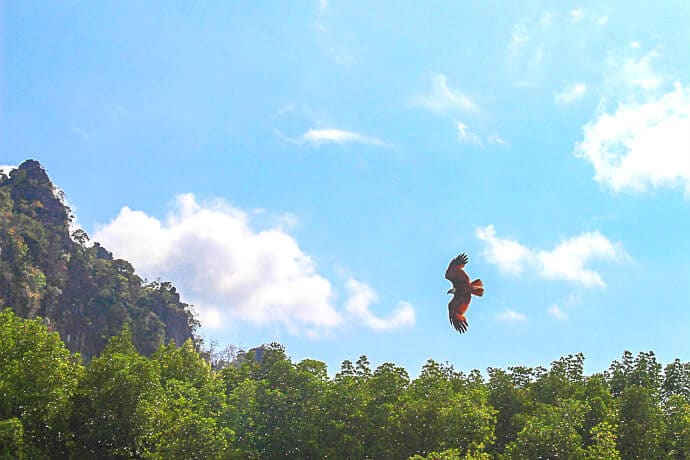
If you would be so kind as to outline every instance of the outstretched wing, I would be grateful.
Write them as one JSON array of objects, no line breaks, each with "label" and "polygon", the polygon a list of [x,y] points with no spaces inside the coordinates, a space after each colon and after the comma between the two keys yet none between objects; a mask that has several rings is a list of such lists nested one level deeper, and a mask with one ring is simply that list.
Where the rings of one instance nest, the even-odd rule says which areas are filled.
[{"label": "outstretched wing", "polygon": [[471,297],[469,293],[465,295],[459,294],[454,295],[448,305],[449,317],[450,322],[458,332],[463,333],[467,331],[468,325],[466,318],[464,314],[468,309]]},{"label": "outstretched wing", "polygon": [[451,261],[445,273],[445,278],[452,282],[453,286],[459,294],[459,292],[469,291],[470,280],[468,275],[462,270],[468,261],[468,258],[466,254],[462,253]]}]

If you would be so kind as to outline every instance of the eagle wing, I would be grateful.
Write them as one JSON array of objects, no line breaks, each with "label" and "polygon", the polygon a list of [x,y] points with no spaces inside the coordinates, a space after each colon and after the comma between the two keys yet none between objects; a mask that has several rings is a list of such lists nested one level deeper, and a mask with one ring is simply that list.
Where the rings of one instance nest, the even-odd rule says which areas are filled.
[{"label": "eagle wing", "polygon": [[455,294],[452,298],[448,305],[449,317],[450,322],[458,332],[463,333],[467,331],[468,325],[466,318],[464,314],[468,309],[471,298],[471,294],[469,292],[466,294]]},{"label": "eagle wing", "polygon": [[445,273],[445,278],[449,280],[453,285],[457,294],[462,292],[469,291],[470,287],[470,279],[463,269],[468,261],[468,256],[463,253],[451,261]]}]

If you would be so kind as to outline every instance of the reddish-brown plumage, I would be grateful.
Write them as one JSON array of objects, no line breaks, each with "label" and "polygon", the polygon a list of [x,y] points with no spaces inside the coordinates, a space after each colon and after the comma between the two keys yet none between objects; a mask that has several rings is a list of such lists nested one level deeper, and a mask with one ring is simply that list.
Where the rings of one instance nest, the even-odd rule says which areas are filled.
[{"label": "reddish-brown plumage", "polygon": [[471,282],[469,277],[463,269],[468,261],[467,255],[463,253],[451,261],[446,271],[445,276],[453,285],[453,289],[448,292],[454,294],[448,305],[449,315],[449,319],[454,328],[461,333],[467,332],[468,327],[467,320],[465,314],[469,307],[472,295],[482,296],[484,292],[483,283],[479,278]]}]

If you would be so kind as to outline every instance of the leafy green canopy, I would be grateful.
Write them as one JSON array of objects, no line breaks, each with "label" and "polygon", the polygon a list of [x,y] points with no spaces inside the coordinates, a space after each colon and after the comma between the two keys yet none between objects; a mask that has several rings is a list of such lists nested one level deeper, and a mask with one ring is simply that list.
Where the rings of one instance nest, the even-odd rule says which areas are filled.
[{"label": "leafy green canopy", "polygon": [[449,365],[429,360],[416,378],[410,378],[406,370],[387,362],[373,369],[364,355],[354,363],[347,360],[332,378],[323,363],[309,358],[294,364],[281,345],[274,343],[255,348],[214,369],[191,339],[179,346],[169,342],[148,356],[139,353],[129,324],[109,340],[102,353],[83,366],[79,355],[72,354],[42,318],[23,319],[7,308],[0,313],[0,458],[44,458],[261,459],[265,458],[420,459],[522,459],[543,458],[584,459],[687,458],[690,451],[690,401],[687,394],[690,366],[677,360],[663,368],[652,353],[626,354],[603,374],[583,375],[584,355],[570,355],[553,362],[549,369],[520,367],[488,370],[488,380],[479,372],[461,373]]}]

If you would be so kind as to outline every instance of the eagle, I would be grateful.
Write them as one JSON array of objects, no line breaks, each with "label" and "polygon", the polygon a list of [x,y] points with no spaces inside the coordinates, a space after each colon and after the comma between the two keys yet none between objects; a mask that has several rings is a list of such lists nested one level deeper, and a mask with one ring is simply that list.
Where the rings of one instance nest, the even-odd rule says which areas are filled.
[{"label": "eagle", "polygon": [[453,287],[446,293],[454,295],[448,305],[449,317],[450,322],[458,332],[463,333],[467,331],[468,325],[465,315],[470,303],[472,294],[481,297],[484,293],[483,282],[479,279],[470,282],[470,278],[463,269],[468,261],[468,256],[464,253],[460,253],[456,258],[452,259],[445,273],[445,278],[452,282]]}]

